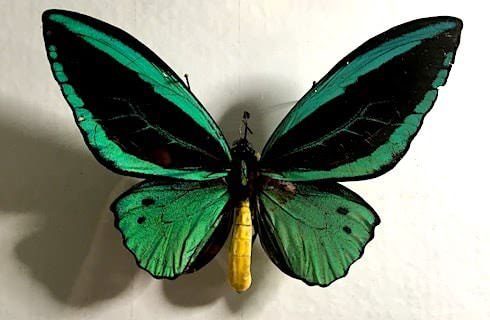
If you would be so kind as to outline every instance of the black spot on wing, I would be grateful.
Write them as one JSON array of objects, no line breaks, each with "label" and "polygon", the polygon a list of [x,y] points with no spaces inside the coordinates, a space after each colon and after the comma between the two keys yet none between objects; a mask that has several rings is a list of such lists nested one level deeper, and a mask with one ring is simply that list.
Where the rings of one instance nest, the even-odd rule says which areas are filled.
[{"label": "black spot on wing", "polygon": [[342,215],[346,215],[350,212],[349,211],[347,208],[343,207],[338,207],[336,211],[338,211],[336,212]]},{"label": "black spot on wing", "polygon": [[141,201],[141,202],[143,206],[149,206],[154,204],[155,202],[155,200],[151,198],[146,198]]}]

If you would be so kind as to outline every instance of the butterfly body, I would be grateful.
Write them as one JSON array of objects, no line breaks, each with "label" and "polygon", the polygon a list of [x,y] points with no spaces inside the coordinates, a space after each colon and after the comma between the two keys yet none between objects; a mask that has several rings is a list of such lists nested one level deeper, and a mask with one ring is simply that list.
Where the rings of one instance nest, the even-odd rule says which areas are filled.
[{"label": "butterfly body", "polygon": [[232,160],[232,166],[227,179],[227,183],[234,209],[235,214],[228,259],[229,263],[228,277],[230,285],[238,292],[246,291],[250,287],[252,279],[250,267],[251,265],[251,255],[253,231],[252,220],[253,222],[253,212],[256,211],[256,202],[257,178],[259,175],[258,155],[250,143],[247,139],[247,134],[252,131],[248,127],[247,121],[250,116],[246,111],[243,118],[244,136],[234,142],[231,150]]},{"label": "butterfly body", "polygon": [[244,114],[242,136],[230,148],[219,127],[178,75],[149,49],[124,31],[101,21],[78,13],[61,10],[48,10],[43,15],[43,29],[47,55],[53,75],[72,111],[76,122],[89,149],[102,164],[117,173],[145,179],[115,200],[111,207],[126,246],[134,255],[139,266],[156,278],[172,279],[200,269],[216,255],[231,232],[229,279],[236,291],[244,291],[252,284],[250,271],[252,239],[256,233],[265,252],[283,272],[310,285],[326,286],[346,275],[351,265],[360,258],[380,221],[374,209],[359,196],[337,182],[377,177],[393,168],[405,154],[436,99],[439,87],[445,84],[459,44],[462,21],[453,17],[434,17],[415,20],[393,28],[369,40],[343,59],[305,94],[285,117],[266,144],[259,158],[247,139],[249,113]]}]

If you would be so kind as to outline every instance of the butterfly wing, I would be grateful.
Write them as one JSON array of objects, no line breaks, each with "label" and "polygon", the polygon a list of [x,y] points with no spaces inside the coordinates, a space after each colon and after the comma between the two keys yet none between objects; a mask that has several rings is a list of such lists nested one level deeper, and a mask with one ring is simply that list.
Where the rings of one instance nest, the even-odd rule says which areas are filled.
[{"label": "butterfly wing", "polygon": [[368,41],[339,62],[328,74],[301,99],[279,125],[267,143],[262,154],[261,165],[265,175],[279,179],[294,181],[301,181],[325,179],[342,180],[355,180],[377,176],[391,169],[407,151],[410,143],[420,128],[424,117],[431,108],[437,98],[437,88],[446,82],[459,42],[462,23],[459,19],[451,17],[435,17],[412,21],[394,28]]},{"label": "butterfly wing", "polygon": [[263,247],[271,259],[282,271],[291,276],[302,280],[309,285],[327,286],[337,279],[346,275],[351,264],[360,258],[366,245],[374,237],[374,228],[379,222],[379,218],[372,208],[357,195],[348,189],[338,184],[331,182],[304,183],[300,182],[284,182],[271,179],[263,187],[259,195],[260,203],[260,212],[256,216],[256,225],[261,243]]},{"label": "butterfly wing", "polygon": [[61,88],[63,95],[72,109],[77,123],[87,144],[99,161],[112,170],[126,175],[142,177],[161,176],[195,180],[213,179],[225,176],[231,158],[228,145],[219,128],[200,103],[171,69],[144,45],[123,31],[93,18],[73,12],[50,9],[43,14],[43,30],[47,52],[54,76]]},{"label": "butterfly wing", "polygon": [[116,224],[123,236],[125,244],[134,255],[140,267],[146,270],[155,277],[172,279],[184,273],[193,271],[205,265],[219,251],[225,240],[229,230],[231,214],[226,215],[229,196],[226,184],[220,179],[208,181],[184,181],[168,180],[148,181],[138,184],[124,194],[112,204],[111,208],[116,216]]}]

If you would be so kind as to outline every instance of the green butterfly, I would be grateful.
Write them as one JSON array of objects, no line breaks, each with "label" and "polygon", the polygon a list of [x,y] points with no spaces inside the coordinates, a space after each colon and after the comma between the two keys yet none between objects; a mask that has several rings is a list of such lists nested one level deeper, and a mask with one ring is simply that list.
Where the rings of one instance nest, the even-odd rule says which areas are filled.
[{"label": "green butterfly", "polygon": [[462,22],[455,17],[435,17],[416,20],[393,28],[369,40],[343,59],[304,95],[283,120],[266,143],[260,159],[247,140],[247,112],[244,117],[244,134],[230,148],[220,129],[182,80],[148,48],[120,29],[82,14],[59,10],[50,10],[43,13],[43,30],[48,57],[53,74],[70,106],[87,145],[97,159],[108,168],[123,175],[146,179],[123,194],[111,206],[126,246],[135,256],[139,266],[157,278],[173,279],[201,268],[218,253],[234,225],[234,245],[230,255],[241,278],[249,267],[252,228],[258,235],[265,252],[283,272],[310,285],[326,286],[346,275],[351,264],[360,258],[366,245],[373,237],[379,218],[373,209],[356,194],[336,182],[374,178],[393,168],[406,152],[437,97],[437,88],[445,84],[459,44]]}]

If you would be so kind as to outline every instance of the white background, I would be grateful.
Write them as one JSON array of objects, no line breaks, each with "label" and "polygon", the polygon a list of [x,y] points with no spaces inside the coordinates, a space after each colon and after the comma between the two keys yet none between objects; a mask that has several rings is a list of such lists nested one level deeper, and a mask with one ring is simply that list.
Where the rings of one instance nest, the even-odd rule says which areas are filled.
[{"label": "white background", "polygon": [[[0,319],[299,319],[490,319],[490,314],[489,155],[489,35],[488,10],[483,1],[389,1],[385,0],[267,1],[14,1],[0,0],[0,309]],[[236,138],[239,119],[244,108],[251,111],[255,145],[259,150],[287,107],[270,107],[297,99],[341,58],[367,39],[395,25],[417,18],[436,15],[453,15],[464,19],[462,40],[451,75],[408,154],[394,170],[377,179],[347,184],[377,210],[382,221],[363,258],[353,266],[348,276],[325,289],[307,286],[282,274],[268,259],[257,241],[253,254],[253,287],[247,292],[238,296],[226,284],[226,249],[202,271],[174,281],[157,281],[137,268],[130,253],[124,249],[108,208],[113,199],[135,181],[111,173],[96,162],[85,146],[49,69],[41,36],[41,12],[48,8],[64,8],[82,12],[121,27],[150,47],[181,75],[189,73],[193,90],[231,139]]]}]

